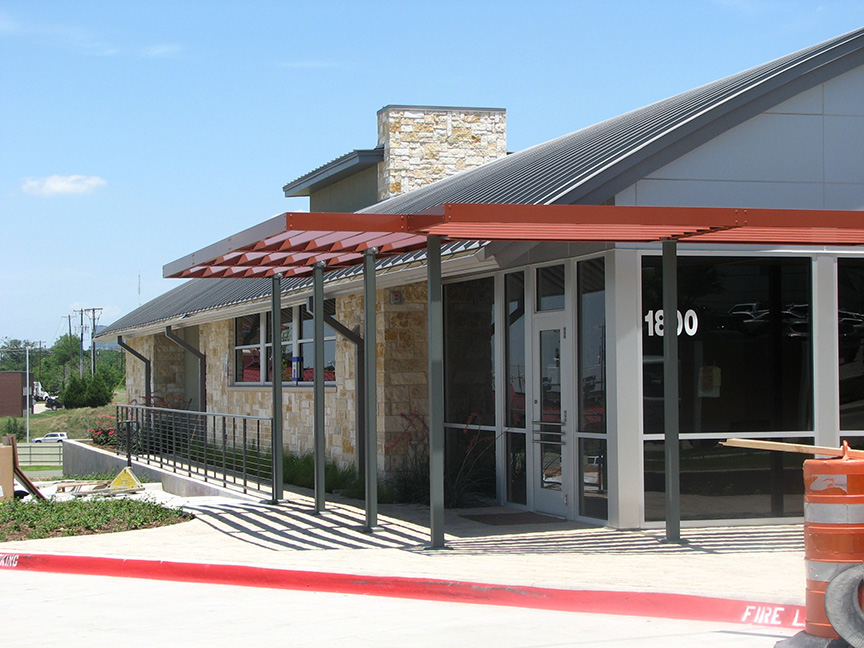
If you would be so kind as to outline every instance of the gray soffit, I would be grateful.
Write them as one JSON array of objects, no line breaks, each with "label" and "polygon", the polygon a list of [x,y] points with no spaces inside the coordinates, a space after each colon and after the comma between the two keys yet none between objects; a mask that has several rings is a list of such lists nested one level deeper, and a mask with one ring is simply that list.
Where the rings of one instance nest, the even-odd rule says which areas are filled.
[{"label": "gray soffit", "polygon": [[574,204],[600,204],[642,177],[719,134],[794,95],[864,63],[864,28],[715,82],[538,145],[365,208],[361,213],[416,213],[446,203]]},{"label": "gray soffit", "polygon": [[284,196],[289,197],[308,196],[312,193],[377,164],[382,161],[384,156],[383,147],[379,146],[373,149],[357,149],[342,156],[290,182],[283,187]]}]

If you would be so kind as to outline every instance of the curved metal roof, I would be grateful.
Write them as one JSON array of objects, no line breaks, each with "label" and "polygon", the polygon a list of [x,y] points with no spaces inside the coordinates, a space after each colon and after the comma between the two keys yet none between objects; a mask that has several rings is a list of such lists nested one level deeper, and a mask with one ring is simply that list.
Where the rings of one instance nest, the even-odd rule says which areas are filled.
[{"label": "curved metal roof", "polygon": [[[448,203],[572,204],[596,204],[605,202],[625,187],[719,134],[797,94],[864,63],[864,32],[863,28],[743,72],[541,144],[368,207],[358,213],[412,214]],[[266,298],[269,293],[270,279],[193,279],[151,301],[119,319],[101,333],[100,337],[130,331],[179,317]],[[312,280],[301,277],[282,279],[283,293],[307,289]],[[343,278],[357,271],[350,268],[328,274],[328,279]],[[400,264],[401,256],[383,261],[390,267]],[[411,261],[424,254],[421,250],[405,256]],[[466,244],[450,244],[461,250]]]},{"label": "curved metal roof", "polygon": [[572,204],[600,204],[637,180],[726,130],[813,86],[864,63],[864,29],[859,29],[820,44],[695,89],[516,153],[365,208],[359,213],[386,213],[411,214],[447,203]]}]

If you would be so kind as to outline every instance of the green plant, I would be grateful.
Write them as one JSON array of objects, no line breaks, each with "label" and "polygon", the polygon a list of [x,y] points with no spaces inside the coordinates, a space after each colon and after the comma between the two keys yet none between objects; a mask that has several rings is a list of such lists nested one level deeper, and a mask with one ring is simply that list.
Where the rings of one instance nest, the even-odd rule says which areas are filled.
[{"label": "green plant", "polygon": [[[356,495],[359,491],[359,497],[363,496],[364,486],[353,465],[341,466],[330,460],[325,460],[325,492],[332,492],[337,489],[350,497]],[[314,455],[310,453],[296,455],[286,451],[283,457],[283,479],[285,483],[305,488],[314,488]]]},{"label": "green plant", "polygon": [[[445,505],[450,508],[471,506],[494,497],[495,481],[494,450],[496,437],[494,433],[473,425],[478,415],[474,412],[461,430],[448,430],[445,461],[444,489]],[[395,501],[409,503],[429,503],[430,479],[428,445],[429,430],[425,420],[415,412],[401,414],[403,430],[394,442],[385,447],[389,451],[394,451],[394,461],[401,463],[387,481]]]},{"label": "green plant", "polygon": [[103,446],[108,445],[116,447],[118,438],[119,438],[114,428],[108,428],[106,429],[100,428],[89,430],[90,437],[94,444]]},{"label": "green plant", "polygon": [[3,426],[3,436],[8,435],[14,435],[17,441],[23,441],[26,437],[26,426],[23,421],[15,418],[8,418]]},{"label": "green plant", "polygon": [[189,520],[193,517],[179,509],[167,508],[153,502],[122,498],[117,499],[54,501],[56,500],[14,501],[0,504],[0,542],[61,536],[72,536],[155,527]]},{"label": "green plant", "polygon": [[113,397],[113,388],[100,370],[93,376],[80,377],[73,375],[69,380],[60,398],[66,410],[86,407],[96,408],[109,404]]}]

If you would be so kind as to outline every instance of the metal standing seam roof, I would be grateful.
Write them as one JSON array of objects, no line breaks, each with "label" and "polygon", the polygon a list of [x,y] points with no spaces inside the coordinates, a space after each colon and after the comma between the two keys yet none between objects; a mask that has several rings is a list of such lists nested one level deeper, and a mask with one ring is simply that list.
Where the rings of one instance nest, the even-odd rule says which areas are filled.
[{"label": "metal standing seam roof", "polygon": [[825,42],[692,90],[460,173],[408,193],[393,197],[364,209],[359,213],[416,213],[445,203],[600,204],[646,175],[724,131],[821,82],[864,63],[864,29],[860,29]]},{"label": "metal standing seam roof", "polygon": [[[435,208],[446,203],[504,203],[533,205],[601,203],[632,183],[711,138],[801,92],[864,63],[864,29],[860,29],[718,81],[516,153],[371,206],[357,213],[411,214]],[[269,292],[269,279],[203,279],[190,281],[134,310],[105,329],[100,338],[185,315],[264,298]],[[311,279],[296,277],[283,279],[283,293],[308,289]],[[353,272],[357,269],[347,268],[328,274],[328,280]],[[465,242],[446,245],[441,252],[447,254],[451,245],[464,248]],[[399,256],[383,261],[391,266],[399,264]],[[722,234],[717,234],[716,242],[724,242]],[[404,257],[415,259],[420,251]]]}]

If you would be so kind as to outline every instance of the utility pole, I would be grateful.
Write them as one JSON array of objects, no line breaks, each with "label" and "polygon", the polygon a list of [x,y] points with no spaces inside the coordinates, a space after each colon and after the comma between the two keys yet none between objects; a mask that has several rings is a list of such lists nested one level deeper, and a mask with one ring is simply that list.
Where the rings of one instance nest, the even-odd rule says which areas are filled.
[{"label": "utility pole", "polygon": [[[72,318],[72,315],[68,315],[64,317],[66,317],[68,321],[68,343],[70,356],[69,365],[69,371],[71,372],[72,367],[74,363],[73,353],[72,346],[72,326],[71,322]],[[65,389],[67,377],[66,372],[64,368],[64,381],[63,385]]]},{"label": "utility pole", "polygon": [[80,314],[80,324],[79,353],[79,377],[83,379],[83,348],[84,326],[84,310],[82,309],[80,310],[75,310],[72,312]]},{"label": "utility pole", "polygon": [[84,310],[90,313],[92,325],[91,328],[91,376],[95,375],[96,371],[96,354],[95,343],[96,321],[96,316],[97,310],[100,314],[103,308],[90,308]]},{"label": "utility pole", "polygon": [[30,375],[30,346],[25,346],[26,365],[25,370],[26,395],[27,401],[25,412],[26,418],[26,440],[29,445],[30,439],[30,413],[32,406],[32,396],[33,392],[32,387],[32,383]]}]

